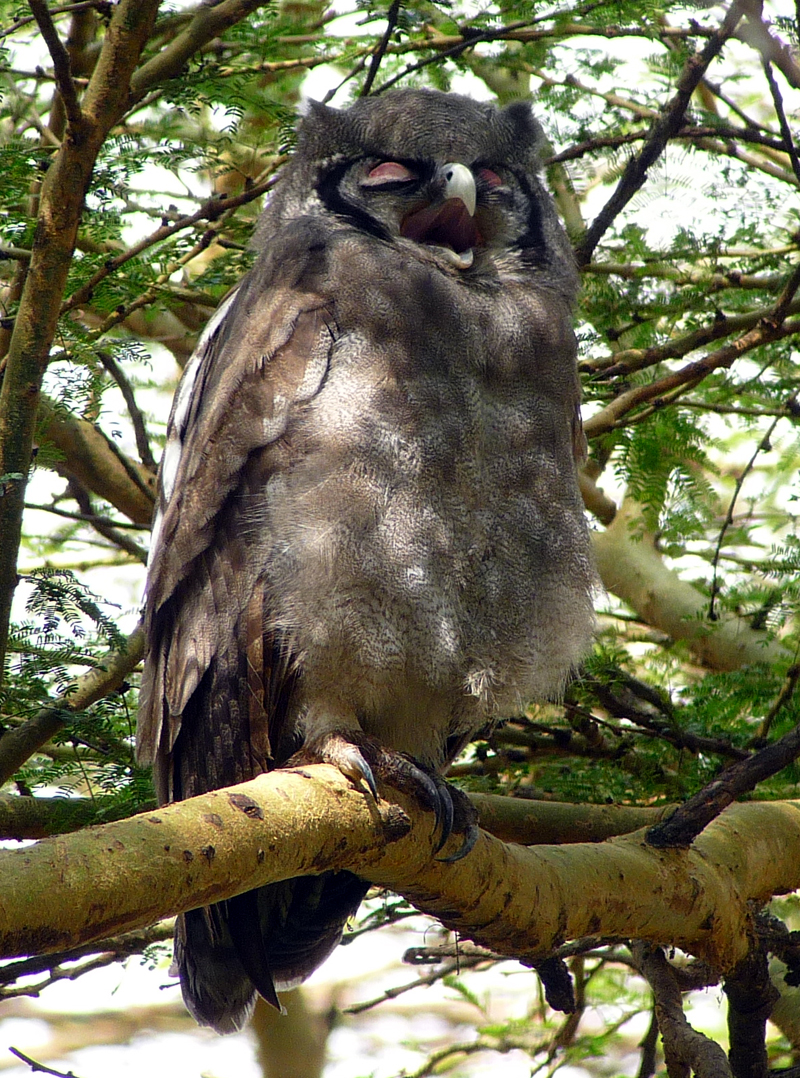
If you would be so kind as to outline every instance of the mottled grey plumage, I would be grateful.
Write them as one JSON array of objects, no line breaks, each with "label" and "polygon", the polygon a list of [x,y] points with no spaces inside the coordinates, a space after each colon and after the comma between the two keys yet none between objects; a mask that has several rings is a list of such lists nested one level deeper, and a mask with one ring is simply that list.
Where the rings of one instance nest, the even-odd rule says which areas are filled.
[{"label": "mottled grey plumage", "polygon": [[[254,267],[214,317],[185,373],[170,420],[147,594],[148,652],[138,730],[140,758],[153,761],[162,803],[240,781],[285,762],[300,748],[308,758],[331,759],[355,776],[376,763],[362,734],[439,772],[488,719],[517,711],[529,699],[557,696],[587,646],[592,624],[589,540],[577,486],[575,459],[583,451],[571,310],[577,283],[570,250],[537,174],[538,126],[523,101],[501,111],[458,95],[399,90],[340,111],[313,105],[258,230],[260,254]],[[329,953],[366,888],[354,875],[339,873],[277,885],[185,917],[178,926],[176,956],[186,1002],[198,1019],[226,1032],[242,1024],[257,988],[274,1001],[273,987],[303,979]]]}]

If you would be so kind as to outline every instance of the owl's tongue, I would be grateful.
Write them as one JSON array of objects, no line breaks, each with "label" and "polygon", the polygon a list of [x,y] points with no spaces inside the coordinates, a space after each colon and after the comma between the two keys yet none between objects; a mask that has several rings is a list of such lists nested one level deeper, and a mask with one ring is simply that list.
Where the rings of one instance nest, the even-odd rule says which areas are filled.
[{"label": "owl's tongue", "polygon": [[414,241],[439,246],[448,246],[458,253],[466,252],[480,243],[480,236],[474,220],[464,202],[459,197],[453,197],[441,204],[424,208],[406,218],[401,227],[401,235]]}]

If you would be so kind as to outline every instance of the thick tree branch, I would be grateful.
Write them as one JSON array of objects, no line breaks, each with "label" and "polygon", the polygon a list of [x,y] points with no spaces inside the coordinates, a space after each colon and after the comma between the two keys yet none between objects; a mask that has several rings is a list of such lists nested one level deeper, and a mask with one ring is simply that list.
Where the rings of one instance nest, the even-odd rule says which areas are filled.
[{"label": "thick tree branch", "polygon": [[[499,795],[471,794],[470,798],[478,812],[480,827],[504,841],[522,844],[568,844],[580,842],[596,842],[653,825],[673,812],[677,806],[639,807],[619,805],[574,804],[566,802],[540,801]],[[115,798],[86,798],[10,795],[0,795],[0,839],[37,839],[78,830],[83,827],[129,817],[134,813]],[[136,810],[141,812],[154,810],[156,805],[155,801]]]},{"label": "thick tree branch", "polygon": [[17,583],[16,562],[21,533],[21,523],[42,379],[49,360],[59,312],[83,208],[84,198],[100,147],[127,102],[130,78],[153,25],[159,0],[120,0],[108,25],[100,57],[84,96],[80,122],[76,119],[54,157],[43,182],[31,256],[7,357],[0,399],[0,476],[8,476],[0,503],[0,633],[0,678],[3,670],[12,599]]},{"label": "thick tree branch", "polygon": [[555,845],[602,841],[608,838],[630,833],[643,827],[650,826],[674,812],[674,806],[640,807],[617,805],[575,804],[560,802],[539,801],[498,795],[470,794],[470,799],[478,812],[480,826],[500,840],[525,845],[542,844]]},{"label": "thick tree branch", "polygon": [[483,832],[470,856],[456,862],[435,861],[433,815],[406,801],[375,804],[367,793],[357,790],[334,767],[318,766],[274,772],[231,789],[220,790],[140,816],[0,854],[4,890],[0,900],[0,957],[50,953],[148,924],[167,916],[285,878],[345,868],[396,891],[461,934],[500,953],[532,964],[549,956],[561,941],[599,933],[609,938],[637,938],[675,944],[728,972],[747,954],[750,925],[749,899],[758,902],[800,886],[800,805],[792,802],[735,805],[713,823],[690,850],[654,850],[638,834],[600,844],[529,848],[505,844]]},{"label": "thick tree branch", "polygon": [[188,25],[173,41],[140,67],[131,80],[130,89],[130,104],[138,102],[154,87],[179,76],[187,62],[209,42],[259,8],[266,5],[269,0],[224,0],[214,5],[203,3],[198,5]]},{"label": "thick tree branch", "polygon": [[155,473],[124,455],[112,441],[95,425],[59,409],[43,396],[39,405],[38,428],[40,435],[55,447],[63,457],[63,461],[55,464],[55,470],[69,479],[74,479],[83,487],[106,500],[135,523],[147,526],[152,521],[156,479]]},{"label": "thick tree branch", "polygon": [[604,586],[634,609],[643,620],[678,640],[684,640],[704,665],[715,670],[734,670],[751,663],[789,662],[789,653],[778,641],[770,640],[766,633],[752,628],[747,619],[736,617],[711,623],[706,618],[708,598],[665,565],[656,547],[655,538],[646,532],[633,539],[631,527],[639,518],[639,509],[632,501],[626,501],[610,525],[602,532],[593,533],[593,546],[599,572]]},{"label": "thick tree branch", "polygon": [[0,839],[37,839],[71,832],[89,826],[129,817],[136,811],[149,811],[156,807],[156,800],[138,807],[127,804],[114,797],[103,797],[25,796],[0,793]]}]

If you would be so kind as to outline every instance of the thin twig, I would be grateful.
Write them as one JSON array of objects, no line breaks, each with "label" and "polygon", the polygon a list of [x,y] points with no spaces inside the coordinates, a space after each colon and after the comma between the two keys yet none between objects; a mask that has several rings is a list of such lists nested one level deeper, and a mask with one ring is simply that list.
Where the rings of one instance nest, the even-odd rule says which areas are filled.
[{"label": "thin twig", "polygon": [[154,472],[158,469],[151,450],[144,417],[137,403],[135,395],[128,379],[111,353],[103,349],[98,349],[96,353],[101,362],[119,388],[125,401],[134,431],[135,440],[141,463]]},{"label": "thin twig", "polygon": [[89,514],[78,512],[72,512],[60,509],[55,506],[24,502],[24,508],[53,514],[68,519],[96,525],[100,524],[110,528],[143,531],[149,531],[151,526],[127,521],[116,520],[93,513]]},{"label": "thin twig", "polygon": [[82,513],[97,532],[116,546],[146,565],[148,557],[147,550],[130,537],[117,531],[114,527],[105,524],[103,518],[94,513],[89,492],[74,477],[69,484],[69,492],[77,503]]},{"label": "thin twig", "polygon": [[[759,442],[751,457],[737,478],[724,521],[721,526],[712,560],[712,577],[709,600],[708,619],[713,622],[719,619],[715,607],[717,597],[721,589],[718,572],[721,551],[725,536],[733,522],[735,507],[745,480],[752,470],[759,455],[771,449],[771,439],[778,424],[784,416],[776,416]],[[792,399],[796,398],[796,394],[792,394]]]},{"label": "thin twig", "polygon": [[621,394],[608,405],[585,422],[584,430],[588,438],[593,438],[624,425],[622,418],[638,406],[652,401],[658,407],[665,395],[675,390],[687,391],[697,385],[712,371],[730,366],[742,356],[760,346],[800,333],[800,321],[785,322],[777,328],[770,320],[762,319],[759,324],[736,340],[696,361],[692,362],[654,382],[636,387]]},{"label": "thin twig", "polygon": [[[90,968],[100,968],[122,960],[135,954],[140,954],[149,946],[171,940],[174,932],[174,920],[166,920],[144,929],[136,930],[90,944],[84,944],[56,954],[36,956],[8,963],[0,968],[0,984],[11,986],[24,979],[28,982],[24,986],[0,988],[0,999],[17,998],[24,995],[37,996],[43,989],[60,980],[75,979]],[[32,984],[29,978],[44,973],[50,974],[47,978]],[[79,965],[64,966],[68,963],[76,963],[85,957],[88,961]]]},{"label": "thin twig", "polygon": [[69,55],[56,30],[49,10],[44,0],[29,0],[29,6],[47,46],[53,62],[55,79],[66,112],[69,128],[76,132],[83,126],[84,118],[78,99],[76,89],[72,77]]},{"label": "thin twig", "polygon": [[73,1071],[64,1072],[53,1069],[46,1066],[26,1055],[16,1048],[9,1046],[9,1052],[31,1067],[32,1071],[46,1074],[60,1078],[77,1078]]},{"label": "thin twig", "polygon": [[377,1006],[385,1001],[394,999],[418,987],[430,986],[453,974],[457,974],[466,969],[471,969],[488,962],[501,961],[507,960],[501,956],[497,959],[480,956],[470,957],[461,956],[457,959],[450,960],[442,964],[441,968],[424,975],[404,984],[391,987],[387,989],[379,996],[345,1008],[345,1013],[353,1015],[360,1014]]},{"label": "thin twig", "polygon": [[795,664],[789,668],[782,686],[776,698],[759,727],[757,737],[762,740],[768,736],[772,723],[780,711],[791,698],[800,678],[800,665]]},{"label": "thin twig", "polygon": [[708,79],[704,78],[703,83],[710,91],[711,93],[721,101],[734,113],[739,116],[749,129],[758,129],[768,134],[772,133],[770,127],[763,123],[750,117],[735,101],[723,92],[721,86],[712,82]]},{"label": "thin twig", "polygon": [[396,27],[401,5],[401,0],[393,0],[387,14],[387,24],[385,32],[373,55],[367,75],[360,96],[368,96],[390,41],[391,36]]},{"label": "thin twig", "polygon": [[768,60],[763,60],[763,70],[768,83],[778,119],[783,140],[783,148],[790,158],[792,170],[800,183],[800,158],[787,121],[779,88],[772,72],[772,67]]},{"label": "thin twig", "polygon": [[800,263],[798,263],[786,283],[767,320],[776,326],[780,325],[791,311],[794,298],[800,286]]},{"label": "thin twig", "polygon": [[[49,15],[53,15],[77,12],[93,9],[101,11],[110,9],[110,0],[81,0],[81,2],[56,6],[49,9]],[[33,15],[23,17],[17,20],[7,29],[0,31],[0,40],[17,32],[34,21]]]},{"label": "thin twig", "polygon": [[63,727],[64,723],[74,712],[85,709],[98,700],[119,688],[141,659],[144,651],[144,633],[140,624],[126,640],[124,651],[110,649],[100,660],[105,664],[87,672],[64,694],[53,699],[49,706],[44,707],[32,718],[16,729],[5,732],[0,738],[0,786],[9,779],[24,763],[33,754]]},{"label": "thin twig", "polygon": [[240,206],[250,202],[259,197],[271,188],[276,179],[274,172],[287,158],[283,156],[275,159],[267,172],[267,178],[257,183],[239,195],[221,198],[215,195],[208,199],[195,213],[181,217],[177,221],[162,226],[124,252],[109,260],[63,304],[60,310],[60,316],[90,301],[95,288],[102,280],[147,249],[202,220],[216,221]]},{"label": "thin twig", "polygon": [[693,55],[687,62],[678,80],[677,91],[664,111],[654,123],[646,142],[639,154],[630,159],[614,192],[599,213],[576,248],[576,256],[580,266],[589,262],[597,245],[616,217],[645,182],[648,170],[662,153],[667,143],[680,129],[684,122],[685,112],[693,93],[711,62],[721,50],[724,43],[731,36],[743,14],[745,0],[734,0],[718,30],[711,37],[701,52]]}]

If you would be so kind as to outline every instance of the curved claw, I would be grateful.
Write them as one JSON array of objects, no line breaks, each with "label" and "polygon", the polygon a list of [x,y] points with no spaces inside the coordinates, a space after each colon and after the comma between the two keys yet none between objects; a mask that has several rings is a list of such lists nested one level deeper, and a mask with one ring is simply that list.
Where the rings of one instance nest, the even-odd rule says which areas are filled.
[{"label": "curved claw", "polygon": [[455,862],[466,856],[474,848],[479,832],[475,809],[464,793],[451,785],[434,770],[422,765],[406,754],[384,749],[379,743],[359,732],[344,730],[329,733],[315,743],[308,743],[287,763],[290,767],[313,761],[320,761],[333,764],[355,784],[364,783],[375,800],[379,799],[375,773],[386,783],[416,798],[434,813],[434,832],[438,837],[433,853],[438,854],[454,831],[465,836],[460,847],[453,855],[436,859],[444,863]]},{"label": "curved claw", "polygon": [[442,849],[453,831],[454,815],[454,808],[450,788],[445,781],[437,775],[432,779],[436,787],[435,816],[435,828],[441,830],[439,840],[433,851],[435,855]]},{"label": "curved claw", "polygon": [[435,814],[435,824],[438,829],[441,820],[440,799],[438,784],[434,778],[406,757],[403,761],[404,778],[411,781],[412,786],[416,785],[422,789],[424,796],[428,801]]},{"label": "curved claw", "polygon": [[378,801],[378,792],[373,770],[359,744],[346,733],[334,733],[315,743],[310,743],[306,745],[288,761],[286,766],[301,766],[306,763],[315,762],[323,762],[335,766],[349,779],[356,784],[365,783],[375,801]]},{"label": "curved claw", "polygon": [[435,859],[442,863],[450,863],[458,861],[465,857],[471,852],[475,845],[479,836],[480,830],[478,826],[474,822],[467,827],[461,847],[453,854],[449,856]]},{"label": "curved claw", "polygon": [[377,786],[372,768],[360,750],[354,745],[350,745],[341,751],[337,764],[344,774],[353,781],[363,779],[375,801],[379,800]]}]

